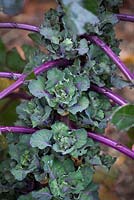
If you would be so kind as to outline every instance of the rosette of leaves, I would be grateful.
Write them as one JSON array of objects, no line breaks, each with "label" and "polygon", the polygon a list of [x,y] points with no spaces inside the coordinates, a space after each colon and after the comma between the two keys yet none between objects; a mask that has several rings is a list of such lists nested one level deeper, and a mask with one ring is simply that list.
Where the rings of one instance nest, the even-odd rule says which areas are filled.
[{"label": "rosette of leaves", "polygon": [[9,151],[10,159],[11,159],[13,164],[12,163],[11,172],[13,176],[14,174],[15,179],[19,181],[22,181],[27,175],[35,170],[37,170],[39,166],[39,162],[38,151],[37,149],[34,149],[30,147],[28,148],[30,140],[31,135],[23,135],[18,137],[18,141],[17,144],[12,142],[9,147]]},{"label": "rosette of leaves", "polygon": [[76,199],[80,200],[82,198],[86,200],[90,195],[93,199],[96,198],[97,200],[97,192],[98,186],[93,183],[94,166],[103,166],[109,168],[115,160],[109,156],[105,155],[101,153],[99,145],[89,138],[87,138],[87,131],[84,129],[70,130],[68,126],[61,122],[57,122],[51,126],[51,129],[44,129],[38,130],[32,135],[17,135],[11,134],[7,136],[7,140],[9,145],[9,153],[6,164],[4,160],[1,164],[1,167],[6,166],[4,169],[0,168],[1,174],[5,173],[5,176],[0,176],[1,180],[2,194],[6,197],[7,192],[11,192],[11,197],[21,200],[30,199],[56,199],[71,199]]},{"label": "rosette of leaves", "polygon": [[32,80],[29,85],[29,89],[32,95],[39,98],[45,97],[45,98],[47,102],[50,107],[55,109],[61,115],[67,115],[70,111],[73,115],[84,110],[88,107],[89,103],[89,101],[85,93],[85,91],[87,91],[90,86],[90,81],[88,76],[84,74],[77,74],[79,75],[72,74],[72,72],[68,69],[61,70],[56,68],[53,68],[47,72],[47,75],[46,82],[43,76],[38,76],[37,80]]},{"label": "rosette of leaves", "polygon": [[17,124],[25,125],[35,127],[40,127],[47,126],[52,123],[53,118],[52,115],[52,110],[46,103],[45,99],[42,99],[34,98],[29,101],[24,101],[18,106],[17,107],[16,111],[18,115],[19,119],[16,123]]},{"label": "rosette of leaves", "polygon": [[93,130],[97,130],[102,131],[106,126],[110,116],[111,112],[112,108],[113,109],[111,104],[108,99],[104,96],[93,91],[89,91],[88,94],[89,104],[87,108],[83,111],[75,115],[70,114],[70,118],[76,123],[78,127],[83,127],[92,129],[93,127]]},{"label": "rosette of leaves", "polygon": [[128,84],[127,82],[117,76],[116,75],[116,67],[113,63],[104,52],[99,49],[99,47],[95,46],[85,39],[81,39],[79,35],[86,34],[97,35],[113,49],[116,54],[119,54],[119,41],[115,37],[115,33],[113,27],[118,21],[117,17],[111,11],[118,7],[118,5],[122,2],[119,0],[113,2],[115,3],[96,0],[93,2],[89,0],[84,0],[76,1],[70,0],[68,1],[64,0],[62,1],[58,1],[59,5],[59,9],[56,11],[52,9],[47,13],[45,15],[45,22],[41,25],[40,30],[42,45],[48,50],[48,54],[54,59],[61,57],[72,59],[80,58],[82,68],[87,70],[91,82],[101,87],[106,85],[107,87],[116,86],[117,88],[121,88],[127,86]]},{"label": "rosette of leaves", "polygon": [[[70,30],[68,32],[66,25],[63,21],[63,16],[64,14],[62,10],[59,10],[59,12],[53,9],[49,9],[51,10],[45,14],[44,24],[41,25],[40,29],[40,33],[43,37],[42,43],[43,42],[45,46],[45,47],[52,55],[59,57],[65,57],[70,58],[74,57],[75,58],[77,50],[76,51],[77,45],[77,43],[76,38]],[[70,51],[71,49],[71,53]]]}]

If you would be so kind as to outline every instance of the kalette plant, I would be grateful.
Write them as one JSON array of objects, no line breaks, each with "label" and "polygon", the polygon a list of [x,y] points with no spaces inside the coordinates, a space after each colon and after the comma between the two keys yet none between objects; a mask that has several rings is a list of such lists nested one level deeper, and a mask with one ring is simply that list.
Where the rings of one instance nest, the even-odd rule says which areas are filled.
[{"label": "kalette plant", "polygon": [[[0,130],[8,147],[4,156],[0,164],[0,198],[3,199],[34,200],[73,200],[98,200],[98,185],[93,181],[93,177],[97,165],[109,170],[116,159],[106,154],[102,151],[98,142],[102,143],[119,151],[134,159],[134,152],[131,150],[115,141],[109,139],[102,134],[107,125],[110,120],[121,130],[127,130],[134,125],[134,106],[130,104],[123,98],[111,91],[111,88],[122,88],[128,86],[133,87],[134,75],[121,61],[117,55],[119,54],[119,41],[115,38],[114,25],[120,20],[129,21],[134,22],[134,16],[121,14],[117,14],[121,1],[95,0],[93,2],[89,0],[81,1],[63,0],[57,2],[57,10],[51,9],[45,15],[44,23],[39,27],[25,24],[7,23],[0,23],[0,28],[18,28],[36,32],[29,35],[31,39],[35,42],[35,48],[27,46],[22,46],[27,60],[23,63],[24,67],[23,73],[9,72],[0,72],[0,77],[13,79],[16,81],[0,93],[0,100],[10,95],[13,99],[15,95],[21,97],[22,101],[16,109],[18,116],[15,126],[1,126]],[[118,67],[127,79],[125,80],[117,74],[116,70]],[[19,92],[13,93],[14,89],[22,88]]]}]

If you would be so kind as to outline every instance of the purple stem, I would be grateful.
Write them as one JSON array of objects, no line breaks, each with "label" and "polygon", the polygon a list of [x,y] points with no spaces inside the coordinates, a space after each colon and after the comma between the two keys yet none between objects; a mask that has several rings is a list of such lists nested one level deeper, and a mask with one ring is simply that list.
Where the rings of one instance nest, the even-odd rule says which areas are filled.
[{"label": "purple stem", "polygon": [[[12,22],[1,22],[0,24],[0,28],[10,28],[19,29],[26,30],[34,32],[39,32],[39,27],[27,24],[24,24]],[[134,22],[134,15],[122,14],[116,14],[116,16],[117,16],[119,20],[126,21]]]},{"label": "purple stem", "polygon": [[37,129],[23,127],[21,126],[0,126],[0,132],[3,133],[11,132],[16,133],[25,133],[30,134],[35,132],[36,130]]},{"label": "purple stem", "polygon": [[116,14],[117,18],[122,21],[133,22],[134,22],[134,15],[122,14]]},{"label": "purple stem", "polygon": [[[121,106],[127,104],[128,102],[120,96],[115,93],[109,89],[108,89],[104,87],[100,87],[96,85],[92,84],[91,86],[91,90],[92,88],[93,90],[98,92],[106,96],[112,100],[116,103]],[[1,72],[0,75],[0,77],[9,78],[13,77],[14,76],[13,73],[7,72]],[[35,68],[39,70],[37,70],[37,73],[35,69],[35,71],[36,76],[37,74],[42,72],[44,69],[44,65],[40,68]],[[20,78],[21,77],[22,79],[22,74],[17,74],[16,77]],[[23,82],[19,81],[20,84],[23,84],[21,83]],[[17,82],[16,80],[15,85]],[[17,86],[18,88],[20,85],[18,87],[18,83]],[[10,87],[9,85],[8,89]]]},{"label": "purple stem", "polygon": [[128,102],[120,96],[108,89],[104,87],[98,87],[97,85],[93,85],[92,83],[91,88],[92,89],[102,94],[103,94],[112,100],[116,103],[121,106],[126,105]]},{"label": "purple stem", "polygon": [[[113,61],[119,68],[126,77],[131,81],[134,79],[134,76],[125,65],[119,58],[111,49],[108,45],[107,45],[100,39],[96,36],[93,36],[85,35],[81,37],[85,37],[89,40],[94,43],[102,49]],[[0,23],[0,28],[16,28],[23,29],[36,32],[39,32],[39,28],[35,26],[25,24],[9,23]]]},{"label": "purple stem", "polygon": [[38,33],[39,31],[39,27],[37,27],[32,25],[17,23],[13,22],[9,23],[11,22],[7,23],[9,22],[5,23],[6,22],[2,23],[4,22],[0,23],[0,28],[7,28],[20,29],[29,31],[36,32]]},{"label": "purple stem", "polygon": [[9,72],[0,72],[0,78],[7,78],[16,79],[21,78],[19,77],[23,75],[19,73]]},{"label": "purple stem", "polygon": [[[35,68],[34,70],[34,74],[37,75],[38,75],[43,72],[49,69],[58,65],[59,66],[64,66],[64,65],[66,66],[72,63],[73,62],[65,59],[56,59],[58,60],[50,61],[49,61],[45,63],[40,66]],[[13,92],[14,90],[18,88],[23,84],[25,80],[28,75],[26,74],[21,74],[23,75],[17,74],[18,78],[19,77],[17,81],[12,84],[1,92],[0,93],[0,99],[1,99]],[[7,74],[8,73],[4,74],[3,72],[3,75],[9,75],[9,73]]]},{"label": "purple stem", "polygon": [[[98,92],[106,96],[112,100],[116,103],[121,106],[124,105],[126,105],[128,102],[120,96],[115,93],[109,89],[108,89],[104,87],[100,87],[96,85],[92,84],[91,86],[91,90],[92,88],[93,90]],[[3,72],[4,73],[0,74],[0,77],[4,77],[5,78],[13,76],[12,75],[12,73],[9,73]],[[18,88],[22,82],[19,81],[19,82],[20,83],[18,87],[18,83],[17,86]],[[22,76],[20,75],[22,74],[18,74],[18,77]],[[15,85],[17,82],[16,80]],[[9,85],[8,89],[10,87]],[[9,75],[11,74],[11,76]]]},{"label": "purple stem", "polygon": [[131,158],[133,158],[134,160],[134,151],[131,150],[121,144],[119,144],[119,143],[104,136],[90,132],[88,132],[88,137],[89,137],[101,143],[113,148],[114,149],[115,149]]},{"label": "purple stem", "polygon": [[[131,158],[134,158],[134,151],[133,151],[122,145],[113,140],[109,139],[106,137],[95,133],[89,132],[88,132],[87,136],[99,142],[115,149],[126,155]],[[3,133],[11,132],[16,133],[22,133],[31,134],[35,132],[36,130],[37,129],[23,127],[19,126],[0,126],[0,132]]]},{"label": "purple stem", "polygon": [[1,92],[0,93],[0,99],[1,99],[13,92],[14,90],[18,88],[23,84],[26,77],[26,75],[24,74],[21,76],[20,76],[18,80],[5,89]]},{"label": "purple stem", "polygon": [[126,77],[128,80],[133,81],[134,81],[134,76],[125,65],[119,58],[106,43],[105,43],[97,36],[85,35],[84,37],[88,40],[89,40],[95,44],[96,45],[100,47],[108,56],[108,57],[112,59],[112,60],[118,67]]}]

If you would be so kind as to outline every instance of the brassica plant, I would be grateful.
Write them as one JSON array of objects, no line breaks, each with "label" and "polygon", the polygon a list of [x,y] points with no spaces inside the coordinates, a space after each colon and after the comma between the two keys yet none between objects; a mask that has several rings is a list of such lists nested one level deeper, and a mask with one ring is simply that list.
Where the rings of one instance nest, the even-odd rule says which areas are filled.
[{"label": "brassica plant", "polygon": [[[118,56],[120,51],[119,46],[119,42],[115,36],[114,27],[119,20],[134,21],[134,16],[119,14],[119,6],[122,0],[75,0],[57,0],[57,10],[51,9],[45,14],[43,23],[38,27],[30,25],[13,23],[0,23],[0,28],[17,28],[36,32],[29,34],[30,38],[34,41],[36,47],[23,46],[24,53],[26,58],[25,62],[21,62],[23,69],[22,73],[18,72],[0,72],[0,77],[5,78],[10,78],[16,80],[8,87],[0,92],[0,99],[13,94],[14,90],[20,88],[22,89],[14,94],[22,99],[20,105],[17,106],[16,111],[18,118],[13,126],[1,126],[0,130],[8,146],[4,157],[0,164],[0,198],[3,200],[7,199],[30,200],[99,200],[98,191],[99,185],[93,182],[93,178],[97,165],[109,170],[116,159],[107,154],[102,151],[98,142],[102,143],[119,151],[134,159],[134,152],[115,141],[103,136],[104,130],[110,120],[120,130],[127,130],[134,125],[134,106],[112,91],[111,88],[133,87],[134,79],[134,75],[122,62]],[[117,74],[117,68],[119,68],[127,80]]]}]

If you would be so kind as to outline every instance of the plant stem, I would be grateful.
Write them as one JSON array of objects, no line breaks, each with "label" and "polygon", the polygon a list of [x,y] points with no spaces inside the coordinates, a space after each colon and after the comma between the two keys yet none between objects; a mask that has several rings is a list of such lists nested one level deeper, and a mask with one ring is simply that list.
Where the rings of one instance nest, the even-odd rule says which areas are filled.
[{"label": "plant stem", "polygon": [[126,78],[132,82],[134,81],[134,76],[125,65],[119,58],[106,43],[104,43],[98,36],[84,35],[86,36],[82,36],[84,37],[88,40],[89,40],[102,49],[108,56],[118,67],[121,71],[126,77]]},{"label": "plant stem", "polygon": [[0,78],[7,78],[16,79],[21,78],[19,77],[23,75],[19,73],[9,72],[0,72]]},{"label": "plant stem", "polygon": [[14,90],[18,88],[23,84],[26,77],[26,75],[24,74],[21,76],[20,76],[18,80],[5,89],[1,92],[0,93],[0,99],[1,99],[13,92]]},{"label": "plant stem", "polygon": [[25,133],[30,134],[35,132],[36,130],[37,129],[23,127],[21,126],[0,126],[0,132],[3,133],[13,132],[14,133]]},{"label": "plant stem", "polygon": [[38,75],[49,69],[53,67],[60,66],[69,66],[67,65],[72,64],[73,61],[65,59],[60,58],[60,59],[55,60],[51,61],[49,61],[43,64],[38,67],[37,66],[34,70],[34,74],[37,75]]},{"label": "plant stem", "polygon": [[106,137],[95,133],[89,132],[88,133],[88,137],[89,137],[101,143],[113,148],[114,149],[115,149],[129,157],[134,159],[134,151],[131,150],[121,144],[120,144],[117,142]]},{"label": "plant stem", "polygon": [[[110,139],[106,137],[95,133],[89,132],[88,131],[87,136],[99,142],[115,149],[119,151],[127,156],[131,158],[134,158],[134,151],[131,150],[115,141]],[[0,131],[1,133],[5,133],[9,132],[18,133],[31,134],[35,132],[37,130],[33,128],[29,128],[18,126],[0,126]]]},{"label": "plant stem", "polygon": [[105,96],[109,98],[119,105],[122,106],[127,104],[128,102],[120,96],[116,94],[110,90],[104,87],[98,87],[97,85],[93,85],[92,83],[91,88],[92,89],[100,93],[105,95]]},{"label": "plant stem", "polygon": [[[10,28],[19,29],[26,30],[34,32],[39,32],[39,27],[27,24],[24,24],[12,22],[1,22],[0,24],[0,28]],[[117,16],[119,20],[125,21],[134,22],[134,15],[122,14],[116,14],[116,16]]]},{"label": "plant stem", "polygon": [[0,28],[8,28],[19,29],[35,32],[39,32],[39,27],[37,27],[32,25],[17,23],[13,22],[5,23],[6,22],[2,23],[4,22],[0,23]]},{"label": "plant stem", "polygon": [[[49,61],[45,63],[40,66],[35,68],[34,70],[34,74],[37,75],[38,75],[43,72],[53,67],[60,66],[64,66],[64,65],[66,66],[72,63],[73,62],[65,59],[56,59],[58,60],[50,61]],[[19,77],[17,81],[12,84],[1,92],[0,93],[0,99],[1,99],[13,92],[16,88],[18,88],[23,84],[25,80],[28,75],[29,74],[21,74],[23,75],[17,74],[18,78]],[[4,73],[2,74],[6,76],[8,75],[9,77],[9,73],[7,74],[8,73],[4,74]]]},{"label": "plant stem", "polygon": [[[94,43],[102,49],[113,61],[119,68],[126,77],[127,79],[128,77],[128,80],[132,81],[134,78],[134,76],[125,65],[119,58],[111,49],[108,45],[107,45],[100,39],[96,36],[93,36],[85,35],[81,37],[85,37],[89,40]],[[39,32],[39,28],[35,26],[25,24],[11,23],[0,23],[0,28],[14,28],[23,29],[36,32]]]},{"label": "plant stem", "polygon": [[133,22],[134,22],[134,15],[122,14],[116,14],[117,18],[122,21]]}]

